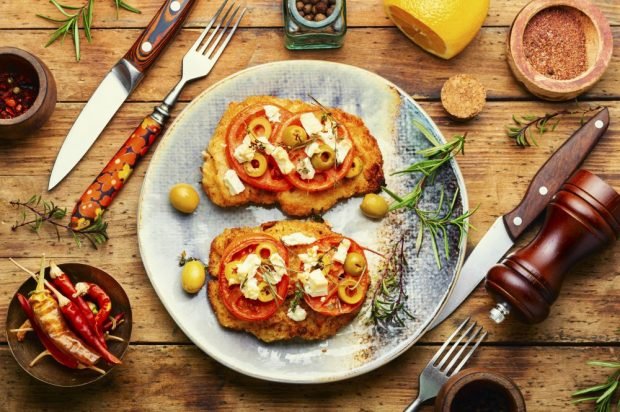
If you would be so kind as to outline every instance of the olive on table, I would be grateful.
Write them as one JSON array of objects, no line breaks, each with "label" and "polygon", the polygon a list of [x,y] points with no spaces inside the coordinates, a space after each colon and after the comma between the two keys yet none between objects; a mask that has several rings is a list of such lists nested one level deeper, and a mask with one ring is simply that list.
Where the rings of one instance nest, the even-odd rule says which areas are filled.
[{"label": "olive on table", "polygon": [[365,259],[363,255],[357,252],[352,252],[347,254],[344,264],[344,271],[348,274],[353,276],[357,276],[361,275],[364,271],[366,267],[366,263]]},{"label": "olive on table", "polygon": [[197,293],[201,289],[205,282],[205,268],[203,263],[197,260],[186,263],[183,267],[181,275],[182,279],[182,286],[185,291],[189,293]]},{"label": "olive on table", "polygon": [[271,125],[269,121],[266,117],[258,117],[251,120],[248,126],[249,131],[255,135],[256,137],[263,136],[269,137],[272,133],[272,129]]},{"label": "olive on table", "polygon": [[336,155],[334,149],[329,146],[325,144],[321,144],[318,149],[318,151],[312,156],[311,160],[312,166],[316,169],[314,170],[323,171],[328,170],[334,166],[336,162]]},{"label": "olive on table", "polygon": [[247,174],[252,177],[259,177],[263,176],[266,172],[268,167],[267,158],[263,154],[256,152],[253,158],[248,162],[244,162],[244,169]]},{"label": "olive on table", "polygon": [[362,159],[358,156],[354,156],[351,167],[347,173],[346,172],[346,177],[349,178],[353,178],[357,176],[362,172],[364,164]]},{"label": "olive on table", "polygon": [[342,281],[338,286],[338,295],[340,299],[346,303],[351,304],[357,304],[363,298],[364,294],[363,290],[359,287],[358,283],[353,279],[348,278]]},{"label": "olive on table", "polygon": [[179,183],[172,187],[169,193],[169,200],[174,208],[183,213],[188,214],[194,212],[198,205],[200,200],[198,193],[191,184]]},{"label": "olive on table", "polygon": [[389,208],[387,201],[379,195],[372,193],[366,194],[360,206],[361,209],[365,216],[375,219],[383,218],[387,213]]},{"label": "olive on table", "polygon": [[305,143],[308,141],[308,136],[306,131],[301,126],[293,125],[287,127],[284,131],[282,137],[283,143],[287,146],[291,147],[295,147]]}]

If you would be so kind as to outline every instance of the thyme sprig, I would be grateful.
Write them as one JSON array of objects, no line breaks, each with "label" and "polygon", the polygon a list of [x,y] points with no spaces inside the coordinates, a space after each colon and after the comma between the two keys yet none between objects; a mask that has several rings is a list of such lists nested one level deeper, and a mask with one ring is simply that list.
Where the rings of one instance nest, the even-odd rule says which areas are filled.
[{"label": "thyme sprig", "polygon": [[372,298],[371,313],[371,319],[378,325],[385,327],[389,324],[395,324],[399,326],[403,326],[406,319],[413,319],[414,317],[406,307],[406,302],[408,298],[404,286],[404,278],[407,268],[407,263],[404,250],[405,236],[402,236],[400,240],[394,245],[381,270],[378,282]]},{"label": "thyme sprig", "polygon": [[[79,32],[81,24],[85,36],[88,42],[92,43],[92,35],[91,30],[93,21],[94,5],[94,0],[88,0],[81,6],[74,6],[60,3],[56,0],[49,0],[61,14],[62,18],[54,18],[46,15],[36,14],[36,16],[55,23],[59,23],[59,27],[53,32],[45,46],[48,47],[59,39],[64,39],[69,33],[74,44],[76,61],[80,61],[81,57],[80,37]],[[124,9],[134,13],[142,13],[122,0],[114,0],[116,8],[117,18],[119,9]]]},{"label": "thyme sprig", "polygon": [[299,282],[296,283],[296,284],[294,296],[289,305],[289,310],[295,312],[296,308],[300,303],[304,296],[304,292],[303,288]]},{"label": "thyme sprig", "polygon": [[[615,393],[619,391],[620,387],[620,362],[591,361],[587,363],[592,366],[597,366],[615,369],[604,383],[600,384],[574,392],[571,396],[575,397],[579,397],[572,402],[577,403],[595,401],[595,412],[611,412],[612,404],[612,399]],[[617,410],[620,410],[620,399],[617,405]]]},{"label": "thyme sprig", "polygon": [[77,231],[68,225],[60,222],[67,214],[67,209],[59,207],[52,201],[43,200],[40,195],[35,195],[25,202],[19,200],[9,201],[10,205],[14,207],[20,211],[20,217],[11,228],[14,231],[21,227],[28,226],[34,232],[38,234],[42,226],[46,223],[50,224],[55,230],[57,239],[60,240],[60,228],[68,230],[71,235],[78,246],[81,247],[83,238],[89,241],[94,248],[106,242],[109,238],[107,231],[108,224],[100,217],[95,220],[92,225],[85,229]]},{"label": "thyme sprig", "polygon": [[513,124],[507,125],[507,135],[511,138],[515,139],[517,145],[523,147],[534,145],[538,145],[536,138],[548,132],[553,132],[563,117],[577,114],[581,115],[581,124],[584,123],[585,116],[589,113],[600,110],[604,107],[599,105],[597,106],[589,106],[583,109],[577,110],[562,110],[546,114],[542,116],[530,115],[512,115]]}]

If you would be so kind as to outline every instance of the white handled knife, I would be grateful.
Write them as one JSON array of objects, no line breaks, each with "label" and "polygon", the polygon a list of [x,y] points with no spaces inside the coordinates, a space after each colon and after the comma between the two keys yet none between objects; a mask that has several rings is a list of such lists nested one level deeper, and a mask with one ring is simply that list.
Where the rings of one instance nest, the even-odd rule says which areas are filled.
[{"label": "white handled knife", "polygon": [[516,240],[541,213],[564,182],[572,175],[587,156],[607,129],[609,124],[609,114],[608,109],[604,108],[594,116],[571,136],[547,161],[538,171],[531,182],[524,197],[518,206],[508,214],[499,217],[485,234],[465,261],[451,293],[439,314],[432,323],[429,329],[434,328],[459,307],[486,275],[489,269],[499,261],[513,245]]},{"label": "white handled knife", "polygon": [[100,84],[85,106],[65,139],[56,159],[51,173],[48,190],[56,186],[75,166],[86,153],[123,103],[143,78],[146,71],[154,62],[174,35],[181,27],[191,8],[196,0],[166,0],[158,12],[124,57],[115,65]]}]

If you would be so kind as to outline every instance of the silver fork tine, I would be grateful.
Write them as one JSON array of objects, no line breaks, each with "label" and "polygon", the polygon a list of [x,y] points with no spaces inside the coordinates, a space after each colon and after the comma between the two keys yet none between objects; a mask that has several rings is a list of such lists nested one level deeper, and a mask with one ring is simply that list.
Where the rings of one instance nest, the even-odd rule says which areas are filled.
[{"label": "silver fork tine", "polygon": [[226,25],[219,31],[219,35],[218,36],[210,47],[205,54],[206,58],[211,58],[212,55],[218,46],[223,36],[226,32],[230,26],[230,25],[240,8],[240,6],[237,6],[233,13],[230,17],[226,22]]},{"label": "silver fork tine", "polygon": [[244,8],[231,29],[228,35],[225,39],[223,44],[222,45],[217,51],[214,57],[213,57],[216,61],[220,56],[228,44],[236,30],[242,18],[247,10],[247,8]]},{"label": "silver fork tine", "polygon": [[478,340],[468,353],[463,359],[459,365],[456,368],[453,373],[454,374],[458,373],[466,363],[473,354],[476,349],[482,341],[487,336],[487,332],[485,331]]},{"label": "silver fork tine", "polygon": [[444,373],[450,376],[450,371],[456,362],[459,361],[462,354],[467,347],[472,341],[472,340],[476,338],[482,330],[482,326],[481,325],[470,338],[462,345],[460,350],[459,351],[453,358],[444,371]]},{"label": "silver fork tine", "polygon": [[193,50],[197,50],[200,45],[207,34],[212,27],[214,23],[217,19],[221,13],[221,12],[225,6],[227,4],[228,0],[224,0],[222,4],[216,12],[215,14],[209,22],[207,26],[200,35],[194,44],[191,48]]},{"label": "silver fork tine", "polygon": [[437,369],[441,370],[442,367],[449,358],[454,351],[459,345],[464,338],[468,336],[472,329],[476,326],[476,322],[473,322],[468,328],[459,338],[452,346],[446,355],[442,358],[441,362],[437,365]]},{"label": "silver fork tine", "polygon": [[235,5],[234,1],[233,1],[226,11],[222,18],[223,19],[220,19],[217,25],[214,29],[209,37],[205,43],[198,49],[198,53],[203,54],[207,48],[211,43],[215,35],[216,35],[222,24],[227,19],[228,15]]},{"label": "silver fork tine", "polygon": [[429,363],[429,364],[433,365],[438,358],[439,358],[445,349],[449,344],[452,340],[469,321],[471,319],[468,317],[452,334],[444,343],[437,352],[434,356]]}]

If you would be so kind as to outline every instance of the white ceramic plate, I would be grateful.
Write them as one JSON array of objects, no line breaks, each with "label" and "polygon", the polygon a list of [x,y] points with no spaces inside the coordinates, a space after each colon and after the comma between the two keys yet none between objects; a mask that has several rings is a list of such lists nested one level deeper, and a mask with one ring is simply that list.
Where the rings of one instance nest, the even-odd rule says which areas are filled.
[{"label": "white ceramic plate", "polygon": [[[233,75],[212,86],[195,99],[178,117],[159,144],[145,177],[139,204],[138,231],[142,260],[152,284],[168,312],[189,338],[206,353],[223,364],[244,374],[267,380],[300,383],[314,383],[341,380],[373,370],[400,355],[418,340],[439,310],[446,298],[462,262],[465,238],[459,243],[457,230],[450,231],[449,241],[453,253],[448,257],[442,255],[442,269],[437,268],[429,240],[425,241],[419,255],[413,252],[418,220],[412,212],[404,211],[377,222],[368,220],[359,211],[360,197],[338,203],[323,216],[337,231],[367,247],[384,253],[406,230],[409,271],[407,275],[408,308],[415,317],[407,321],[404,327],[384,329],[374,327],[369,321],[368,302],[354,321],[331,338],[320,342],[296,341],[266,344],[246,333],[227,330],[220,326],[208,302],[204,288],[198,295],[188,295],[181,289],[178,259],[182,250],[207,262],[211,240],[227,227],[256,226],[265,221],[286,219],[279,209],[253,206],[224,209],[215,206],[203,193],[200,186],[202,153],[228,104],[253,95],[269,95],[310,101],[309,94],[327,106],[337,107],[361,117],[377,140],[383,155],[388,187],[405,194],[415,181],[411,176],[393,177],[388,174],[409,165],[417,158],[414,151],[430,145],[412,122],[418,120],[441,141],[445,141],[436,126],[416,102],[403,91],[380,76],[352,66],[318,61],[285,61],[253,67]],[[457,165],[454,161],[450,167],[446,167],[432,186],[428,186],[421,204],[427,209],[436,208],[441,190],[450,198],[459,189],[458,213],[467,210],[465,186]],[[168,192],[171,186],[180,182],[192,183],[201,195],[201,204],[193,215],[186,216],[177,213],[168,202]],[[370,272],[376,275],[380,257],[368,254]]]}]

